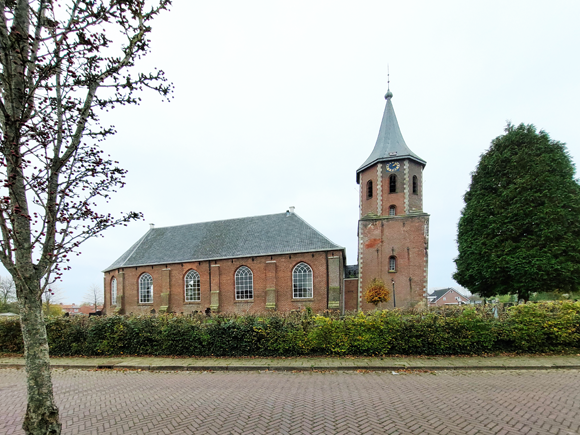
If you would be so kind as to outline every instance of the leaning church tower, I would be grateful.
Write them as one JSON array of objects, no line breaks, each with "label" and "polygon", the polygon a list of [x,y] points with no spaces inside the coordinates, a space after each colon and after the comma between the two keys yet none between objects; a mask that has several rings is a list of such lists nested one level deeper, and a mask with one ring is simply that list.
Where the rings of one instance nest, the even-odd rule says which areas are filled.
[{"label": "leaning church tower", "polygon": [[358,233],[358,309],[368,310],[375,307],[365,302],[364,293],[367,286],[375,278],[382,279],[392,292],[390,301],[384,304],[385,308],[405,308],[427,300],[427,276],[429,215],[423,212],[423,170],[427,162],[413,153],[405,143],[396,118],[392,102],[393,95],[389,89],[386,95],[386,105],[376,144],[370,155],[356,172],[356,180],[360,187],[360,209]]}]

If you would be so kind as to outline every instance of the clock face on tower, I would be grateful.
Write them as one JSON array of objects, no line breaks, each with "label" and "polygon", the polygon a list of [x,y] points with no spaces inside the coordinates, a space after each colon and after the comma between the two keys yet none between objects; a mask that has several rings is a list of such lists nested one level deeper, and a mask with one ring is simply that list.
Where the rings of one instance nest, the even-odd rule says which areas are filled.
[{"label": "clock face on tower", "polygon": [[390,172],[395,172],[399,170],[400,168],[400,163],[398,162],[390,162],[386,164],[386,170]]}]

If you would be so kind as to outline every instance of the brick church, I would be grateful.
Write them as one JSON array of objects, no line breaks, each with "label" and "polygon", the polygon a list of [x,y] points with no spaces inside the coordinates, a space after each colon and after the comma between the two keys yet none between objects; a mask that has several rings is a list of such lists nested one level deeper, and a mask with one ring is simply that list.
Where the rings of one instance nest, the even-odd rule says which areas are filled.
[{"label": "brick church", "polygon": [[358,234],[358,265],[347,266],[345,249],[329,240],[300,217],[292,207],[284,213],[158,228],[151,225],[149,231],[110,266],[104,270],[105,310],[108,314],[151,313],[175,312],[187,314],[195,312],[261,312],[269,310],[288,311],[311,307],[314,311],[333,310],[349,311],[375,309],[363,300],[365,289],[374,278],[382,279],[392,291],[391,299],[382,308],[406,307],[427,301],[428,230],[429,215],[423,212],[423,172],[426,162],[408,148],[399,129],[392,102],[393,95],[389,90],[386,95],[386,105],[376,144],[370,155],[356,172],[356,180],[360,187]]}]

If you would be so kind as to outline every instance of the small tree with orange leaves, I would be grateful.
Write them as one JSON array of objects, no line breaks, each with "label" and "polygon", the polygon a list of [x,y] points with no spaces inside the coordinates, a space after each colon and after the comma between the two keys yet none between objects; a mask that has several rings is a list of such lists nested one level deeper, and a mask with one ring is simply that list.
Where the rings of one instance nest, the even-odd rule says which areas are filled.
[{"label": "small tree with orange leaves", "polygon": [[375,278],[371,282],[366,288],[365,293],[365,298],[366,302],[370,303],[376,306],[380,303],[390,301],[391,292],[390,291],[382,280]]}]

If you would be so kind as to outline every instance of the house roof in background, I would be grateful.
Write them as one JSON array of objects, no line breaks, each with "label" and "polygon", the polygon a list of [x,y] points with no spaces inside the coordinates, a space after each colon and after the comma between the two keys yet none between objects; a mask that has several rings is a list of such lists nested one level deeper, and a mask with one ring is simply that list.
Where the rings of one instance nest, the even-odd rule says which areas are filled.
[{"label": "house roof in background", "polygon": [[442,289],[436,290],[429,294],[429,298],[435,297],[434,298],[431,302],[435,302],[449,292],[452,291],[456,293],[469,301],[469,297],[462,294],[456,290],[452,288],[446,288]]}]

